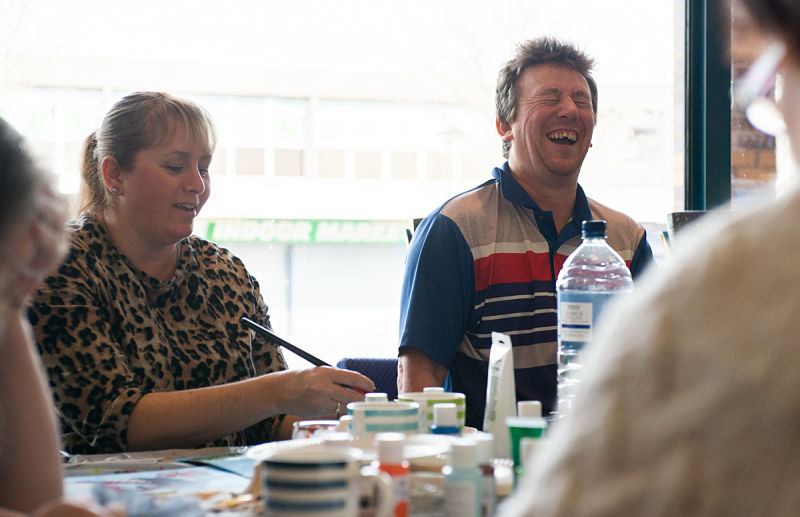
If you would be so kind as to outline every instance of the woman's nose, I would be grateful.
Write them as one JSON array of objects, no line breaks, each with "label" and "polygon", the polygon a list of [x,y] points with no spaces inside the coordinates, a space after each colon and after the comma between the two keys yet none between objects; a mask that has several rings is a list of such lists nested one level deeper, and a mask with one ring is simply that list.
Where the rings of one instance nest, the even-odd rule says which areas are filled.
[{"label": "woman's nose", "polygon": [[206,188],[206,181],[204,176],[201,171],[200,167],[195,167],[190,176],[191,177],[187,184],[186,189],[197,194],[202,194]]}]

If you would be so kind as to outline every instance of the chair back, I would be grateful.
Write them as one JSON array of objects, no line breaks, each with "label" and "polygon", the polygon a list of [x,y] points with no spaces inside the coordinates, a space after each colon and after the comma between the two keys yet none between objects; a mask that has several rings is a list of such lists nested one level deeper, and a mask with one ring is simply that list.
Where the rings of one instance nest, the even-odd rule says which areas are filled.
[{"label": "chair back", "polygon": [[356,371],[361,373],[372,380],[375,385],[375,391],[386,393],[390,401],[397,399],[397,358],[343,358],[336,363],[336,367]]}]

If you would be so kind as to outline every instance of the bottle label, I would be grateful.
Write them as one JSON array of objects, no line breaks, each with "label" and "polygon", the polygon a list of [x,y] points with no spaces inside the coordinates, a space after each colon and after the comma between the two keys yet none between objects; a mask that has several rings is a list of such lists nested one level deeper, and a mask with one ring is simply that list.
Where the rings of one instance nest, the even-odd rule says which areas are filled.
[{"label": "bottle label", "polygon": [[592,341],[593,304],[590,302],[576,302],[569,301],[570,295],[561,293],[559,296],[559,310],[558,314],[559,322],[559,329],[562,341],[577,341],[588,342]]},{"label": "bottle label", "polygon": [[562,348],[580,350],[584,344],[593,342],[594,329],[598,322],[600,314],[609,300],[619,293],[612,292],[588,292],[560,291],[557,295],[557,303],[559,343]]}]

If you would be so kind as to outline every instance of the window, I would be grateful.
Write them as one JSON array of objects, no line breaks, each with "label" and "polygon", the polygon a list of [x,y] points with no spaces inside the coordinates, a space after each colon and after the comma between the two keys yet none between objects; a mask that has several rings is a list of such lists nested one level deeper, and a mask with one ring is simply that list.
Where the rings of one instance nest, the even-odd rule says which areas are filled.
[{"label": "window", "polygon": [[[14,1],[13,16],[0,16],[0,32],[9,36],[0,41],[0,113],[27,135],[45,166],[59,174],[59,188],[71,196],[78,192],[78,162],[84,137],[95,128],[110,105],[127,92],[155,88],[196,100],[212,114],[220,136],[211,168],[214,188],[195,231],[211,238],[224,227],[219,243],[238,253],[261,284],[277,333],[332,363],[346,355],[395,356],[400,292],[406,246],[404,227],[410,219],[426,215],[449,198],[490,178],[491,169],[504,162],[494,124],[494,87],[498,68],[521,39],[550,34],[576,43],[596,58],[600,108],[594,142],[579,180],[589,196],[645,222],[657,255],[667,213],[684,207],[684,0],[632,2],[628,0],[575,0],[566,8],[545,0],[461,1],[455,11],[449,2],[415,2],[406,10],[387,0],[327,2],[323,0],[271,1],[233,0],[235,18],[220,18],[218,1],[198,0],[187,10],[183,4],[142,0],[141,7],[118,16],[113,5],[100,11],[83,2]],[[740,132],[737,178],[761,181],[771,156],[753,136]],[[313,239],[316,228],[324,228],[327,241]],[[293,366],[307,366],[300,360],[287,356]],[[137,37],[145,26],[150,38]]]}]

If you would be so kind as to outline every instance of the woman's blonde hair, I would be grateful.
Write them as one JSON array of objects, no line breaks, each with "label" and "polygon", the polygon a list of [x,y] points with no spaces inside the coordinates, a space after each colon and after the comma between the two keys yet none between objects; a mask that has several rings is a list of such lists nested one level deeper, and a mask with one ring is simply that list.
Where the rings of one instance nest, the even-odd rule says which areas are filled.
[{"label": "woman's blonde hair", "polygon": [[161,92],[138,92],[126,96],[116,103],[105,116],[99,129],[90,134],[85,141],[81,170],[82,179],[80,213],[100,213],[107,206],[109,199],[103,180],[100,167],[103,158],[110,155],[116,160],[122,170],[128,170],[133,164],[138,153],[163,143],[180,126],[186,128],[189,139],[204,144],[213,152],[216,142],[216,132],[210,116],[205,109],[195,103]]}]

